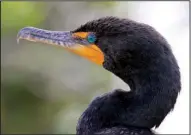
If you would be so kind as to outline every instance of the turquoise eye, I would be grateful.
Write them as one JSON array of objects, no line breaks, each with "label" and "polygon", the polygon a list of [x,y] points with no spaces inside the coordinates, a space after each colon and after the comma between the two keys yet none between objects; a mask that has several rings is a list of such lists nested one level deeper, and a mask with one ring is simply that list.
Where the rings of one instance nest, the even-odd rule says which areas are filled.
[{"label": "turquoise eye", "polygon": [[94,43],[96,40],[96,36],[92,33],[90,33],[87,37],[88,42],[90,43]]}]

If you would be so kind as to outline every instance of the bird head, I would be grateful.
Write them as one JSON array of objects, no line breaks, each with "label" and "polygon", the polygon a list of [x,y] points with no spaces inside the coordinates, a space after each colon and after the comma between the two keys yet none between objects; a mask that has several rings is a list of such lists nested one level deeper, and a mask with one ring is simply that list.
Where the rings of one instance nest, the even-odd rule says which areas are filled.
[{"label": "bird head", "polygon": [[[127,83],[128,83],[133,93],[133,99],[136,97],[132,104],[133,108],[128,109],[132,111],[127,112],[128,108],[118,114],[125,114],[120,116],[116,115],[116,120],[120,120],[129,125],[130,124],[143,127],[148,127],[159,126],[162,121],[169,112],[174,106],[179,91],[181,86],[179,68],[170,47],[167,42],[155,29],[148,25],[127,19],[122,19],[115,17],[105,17],[88,22],[76,29],[71,31],[52,31],[40,29],[32,27],[26,27],[20,30],[17,38],[37,42],[41,42],[58,46],[60,46],[74,53],[86,58],[95,63],[102,66],[113,73],[118,76]],[[106,110],[112,114],[104,117],[110,119],[110,116],[114,116],[114,112]],[[130,105],[129,103],[123,102],[125,107]],[[109,101],[108,105],[109,109],[111,105]],[[119,99],[121,105],[121,96]],[[141,107],[142,105],[142,109],[136,109]],[[114,110],[118,111],[121,109],[116,109]]]},{"label": "bird head", "polygon": [[156,61],[159,56],[165,53],[165,48],[168,52],[169,47],[165,46],[161,46],[161,42],[166,42],[156,31],[151,27],[145,24],[139,23],[129,20],[125,19],[121,19],[114,17],[106,17],[99,19],[88,22],[80,27],[74,30],[70,31],[50,31],[36,28],[32,27],[26,27],[20,30],[18,34],[18,40],[23,39],[36,42],[40,42],[64,47],[66,49],[74,53],[86,58],[95,63],[104,67],[114,73],[120,71],[124,69],[129,69],[129,73],[133,71],[135,72],[141,68],[148,68],[149,65]]}]

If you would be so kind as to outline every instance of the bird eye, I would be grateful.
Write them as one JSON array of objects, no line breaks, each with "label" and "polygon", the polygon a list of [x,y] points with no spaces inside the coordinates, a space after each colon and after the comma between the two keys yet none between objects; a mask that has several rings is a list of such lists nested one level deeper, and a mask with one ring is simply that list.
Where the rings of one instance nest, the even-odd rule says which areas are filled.
[{"label": "bird eye", "polygon": [[96,37],[95,34],[91,33],[87,36],[88,43],[89,42],[90,43],[94,43],[96,41]]}]

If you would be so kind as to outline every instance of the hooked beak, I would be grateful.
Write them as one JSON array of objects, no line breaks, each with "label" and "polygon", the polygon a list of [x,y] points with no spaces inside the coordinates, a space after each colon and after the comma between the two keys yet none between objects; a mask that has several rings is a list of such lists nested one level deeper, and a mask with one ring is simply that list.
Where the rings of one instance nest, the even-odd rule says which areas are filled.
[{"label": "hooked beak", "polygon": [[[81,56],[86,58],[95,63],[99,65],[102,65],[104,60],[104,56],[102,51],[94,44],[92,44],[88,43],[86,39],[82,38],[78,38],[80,37],[84,37],[89,33],[87,32],[81,32],[75,33],[68,31],[52,31],[40,29],[32,27],[25,27],[18,32],[17,38],[17,42],[19,42],[20,39],[23,39],[35,42],[40,42],[53,45],[61,46],[70,51]],[[79,37],[75,36],[78,35]]]}]

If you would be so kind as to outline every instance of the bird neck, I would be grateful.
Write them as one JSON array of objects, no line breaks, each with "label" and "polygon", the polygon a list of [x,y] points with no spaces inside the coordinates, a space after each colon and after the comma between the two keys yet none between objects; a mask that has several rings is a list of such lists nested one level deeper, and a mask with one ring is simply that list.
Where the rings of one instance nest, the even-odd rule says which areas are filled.
[{"label": "bird neck", "polygon": [[142,71],[137,71],[132,74],[128,74],[127,70],[119,70],[119,72],[112,72],[121,78],[125,82],[130,85],[131,91],[129,92],[121,90],[116,90],[105,94],[99,97],[95,98],[84,112],[78,121],[77,132],[78,135],[86,134],[90,134],[105,129],[116,127],[123,127],[127,129],[130,127],[134,127],[138,129],[150,129],[154,127],[158,127],[163,120],[170,111],[174,106],[178,93],[180,90],[180,77],[179,70],[176,64],[172,66],[166,64],[162,64],[158,66],[160,67],[149,69],[145,69]]},{"label": "bird neck", "polygon": [[160,65],[159,64],[157,68],[147,69],[142,70],[132,73],[134,74],[124,74],[125,72],[116,73],[117,77],[118,76],[125,82],[130,86],[132,96],[131,103],[127,103],[123,106],[126,107],[125,111],[121,112],[119,121],[124,121],[122,122],[126,125],[131,125],[139,127],[146,127],[150,128],[154,127],[158,127],[169,112],[173,109],[176,102],[177,97],[180,90],[180,76],[179,71],[176,64],[172,66],[171,65],[165,66],[167,65]]}]

